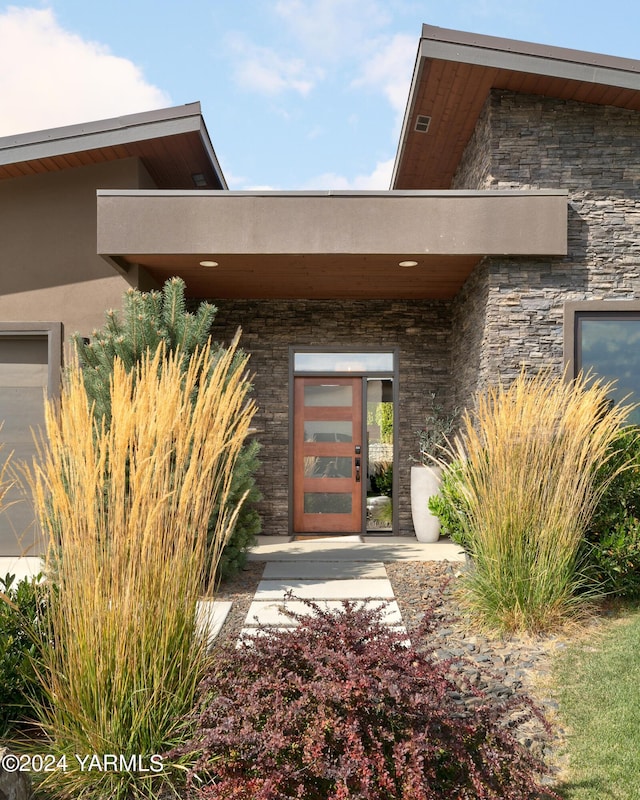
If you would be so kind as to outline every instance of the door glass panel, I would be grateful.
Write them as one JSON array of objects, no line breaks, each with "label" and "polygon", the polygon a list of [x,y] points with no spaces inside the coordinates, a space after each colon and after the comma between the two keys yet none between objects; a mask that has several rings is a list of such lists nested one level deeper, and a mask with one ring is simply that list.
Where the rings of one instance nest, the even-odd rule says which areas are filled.
[{"label": "door glass panel", "polygon": [[327,406],[338,407],[351,407],[353,402],[352,398],[353,394],[351,385],[341,385],[323,384],[321,385],[306,385],[304,388],[304,403],[306,407]]},{"label": "door glass panel", "polygon": [[349,457],[317,457],[309,456],[305,458],[305,477],[336,478],[352,478],[352,459]]},{"label": "door glass panel", "polygon": [[304,495],[304,514],[352,514],[352,495],[349,493],[330,493],[306,492]]},{"label": "door glass panel", "polygon": [[393,381],[389,379],[367,379],[367,530],[371,531],[392,530],[393,496],[393,423],[394,417],[393,394]]},{"label": "door glass panel", "polygon": [[294,354],[294,370],[302,372],[317,372],[321,373],[342,372],[353,372],[357,373],[374,372],[393,372],[394,352],[341,352],[321,353],[300,352]]},{"label": "door glass panel", "polygon": [[353,439],[352,422],[344,420],[314,421],[304,421],[304,442],[351,442]]}]

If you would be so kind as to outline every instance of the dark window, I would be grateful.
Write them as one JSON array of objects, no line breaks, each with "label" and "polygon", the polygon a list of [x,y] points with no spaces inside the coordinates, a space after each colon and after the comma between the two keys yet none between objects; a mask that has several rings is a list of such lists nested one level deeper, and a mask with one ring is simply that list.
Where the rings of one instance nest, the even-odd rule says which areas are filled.
[{"label": "dark window", "polygon": [[[590,371],[603,379],[616,381],[612,396],[617,402],[627,397],[630,402],[640,402],[640,311],[575,311],[574,373]],[[636,409],[630,421],[640,424],[640,409]]]}]

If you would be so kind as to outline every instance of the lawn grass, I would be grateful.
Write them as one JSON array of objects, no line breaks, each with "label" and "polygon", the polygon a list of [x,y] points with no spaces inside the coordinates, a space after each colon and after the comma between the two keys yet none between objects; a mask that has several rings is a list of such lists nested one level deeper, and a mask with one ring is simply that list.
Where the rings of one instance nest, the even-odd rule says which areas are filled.
[{"label": "lawn grass", "polygon": [[568,751],[570,763],[568,776],[558,791],[567,800],[629,800],[640,797],[640,608],[637,603],[622,618],[613,622],[601,636],[573,645],[556,664],[554,676],[558,686],[561,716],[568,730]]}]

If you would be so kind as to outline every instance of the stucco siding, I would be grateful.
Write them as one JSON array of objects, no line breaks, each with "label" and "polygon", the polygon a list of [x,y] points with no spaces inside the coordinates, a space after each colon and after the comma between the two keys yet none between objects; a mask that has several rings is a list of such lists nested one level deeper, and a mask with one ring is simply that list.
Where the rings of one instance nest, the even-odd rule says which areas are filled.
[{"label": "stucco siding", "polygon": [[66,335],[78,331],[88,335],[93,328],[102,324],[106,308],[120,306],[123,293],[131,283],[96,253],[96,188],[101,187],[146,187],[151,180],[137,158],[122,161],[0,181],[0,238],[2,245],[0,256],[0,321],[62,321]]}]

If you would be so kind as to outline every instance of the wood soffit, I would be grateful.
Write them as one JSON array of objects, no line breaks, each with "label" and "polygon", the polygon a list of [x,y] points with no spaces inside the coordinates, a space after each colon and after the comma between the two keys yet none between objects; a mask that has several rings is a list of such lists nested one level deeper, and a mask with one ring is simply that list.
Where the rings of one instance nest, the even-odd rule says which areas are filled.
[{"label": "wood soffit", "polygon": [[[227,188],[202,118],[199,102],[183,106],[131,115],[113,119],[0,138],[0,180],[37,175],[130,158],[140,158],[158,189],[192,190],[196,188],[216,189]],[[203,176],[204,183],[194,184],[193,175]]]},{"label": "wood soffit", "polygon": [[[448,189],[491,90],[502,90],[617,107],[640,111],[640,62],[576,52],[442,30],[425,26],[428,38],[422,38],[397,158],[392,189]],[[427,133],[414,130],[419,115],[431,117]],[[603,79],[616,74],[615,67],[627,86],[609,85]],[[569,64],[565,74],[590,73],[592,80],[562,77],[563,64]],[[432,39],[439,56],[450,46],[451,58],[428,57]],[[552,74],[542,74],[545,58],[553,64]],[[480,44],[477,56],[473,48]],[[446,42],[444,35],[452,35]],[[469,63],[483,60],[487,63]],[[520,62],[521,68],[512,67]]]},{"label": "wood soffit", "polygon": [[158,188],[195,189],[191,175],[199,173],[204,175],[209,188],[219,188],[219,181],[202,147],[197,133],[193,132],[143,141],[121,144],[14,163],[0,166],[0,180],[52,172],[133,157],[140,158]]},{"label": "wood soffit", "polygon": [[201,267],[199,261],[212,257],[208,255],[157,255],[132,254],[123,256],[124,262],[140,264],[160,284],[177,273],[186,281],[188,296],[227,299],[386,299],[390,300],[423,299],[449,300],[455,296],[482,257],[477,255],[453,256],[432,256],[403,254],[403,258],[418,261],[415,267],[399,267],[397,254],[364,256],[349,254],[323,255],[260,255],[215,254],[220,266],[211,268]]}]

